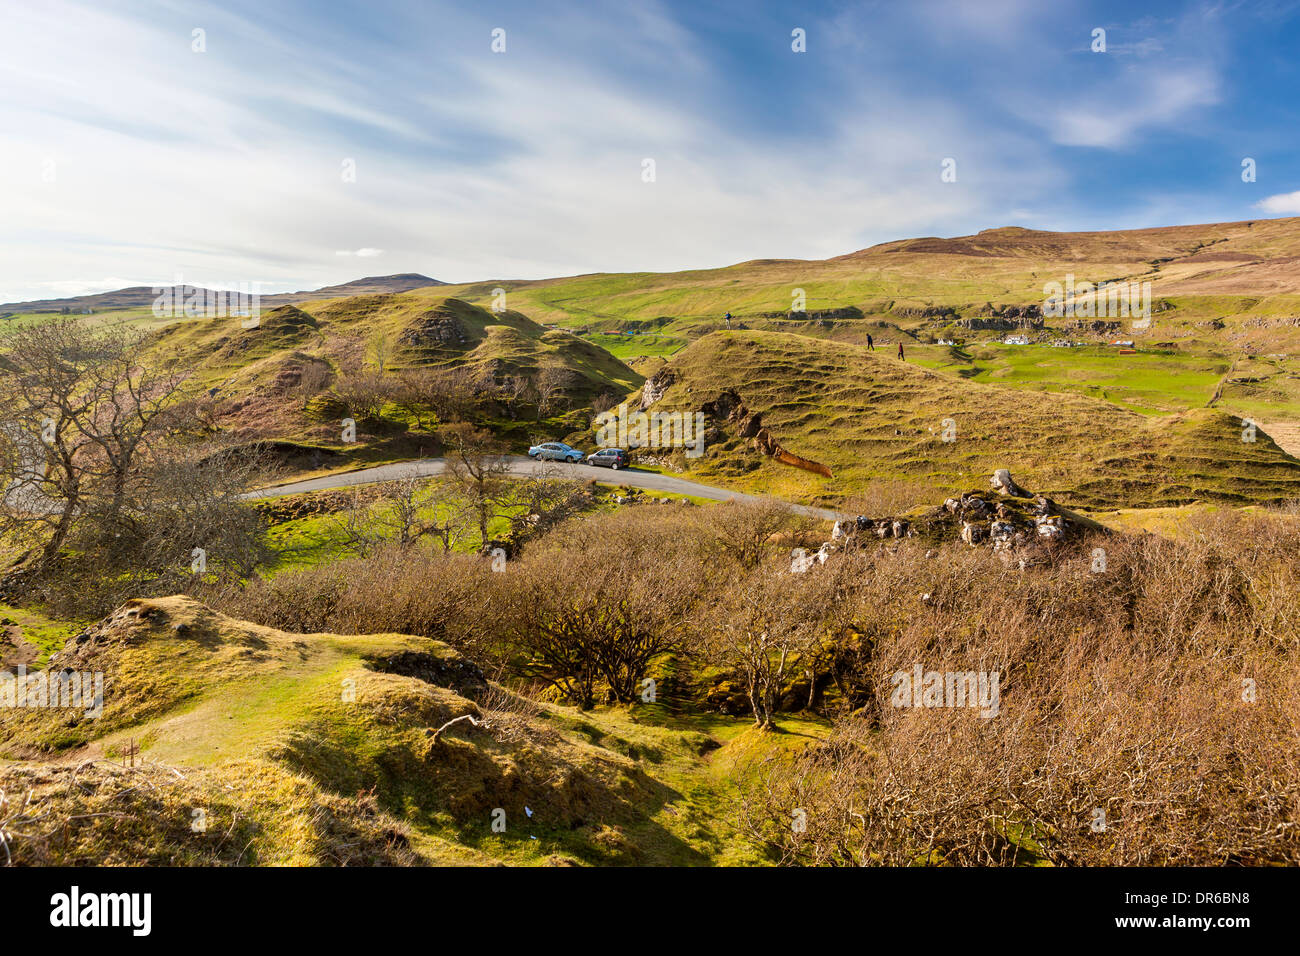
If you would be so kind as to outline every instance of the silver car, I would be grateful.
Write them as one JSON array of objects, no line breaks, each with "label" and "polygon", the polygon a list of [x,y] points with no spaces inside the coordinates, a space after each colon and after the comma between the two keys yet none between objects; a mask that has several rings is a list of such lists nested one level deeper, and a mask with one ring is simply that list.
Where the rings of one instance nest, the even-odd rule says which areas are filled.
[{"label": "silver car", "polygon": [[577,463],[583,460],[585,454],[580,450],[561,442],[549,442],[530,447],[528,453],[529,457],[539,461],[544,460],[564,461],[570,463]]}]

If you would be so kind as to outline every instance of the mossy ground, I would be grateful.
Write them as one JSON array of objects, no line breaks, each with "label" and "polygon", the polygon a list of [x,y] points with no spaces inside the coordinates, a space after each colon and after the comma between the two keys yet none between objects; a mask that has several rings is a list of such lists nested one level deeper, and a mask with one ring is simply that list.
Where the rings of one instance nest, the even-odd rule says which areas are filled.
[{"label": "mossy ground", "polygon": [[[697,865],[762,862],[737,829],[737,770],[771,747],[799,746],[824,731],[822,722],[789,717],[778,734],[756,734],[747,720],[687,712],[662,704],[580,710],[548,703],[529,711],[501,734],[462,723],[434,742],[429,732],[457,715],[483,712],[455,689],[385,670],[384,661],[405,650],[455,664],[460,658],[444,644],[400,635],[293,635],[225,618],[185,597],[134,602],[58,658],[59,666],[106,671],[105,709],[98,721],[50,710],[15,711],[0,726],[0,784],[12,805],[14,794],[31,792],[44,822],[10,844],[18,863],[324,864],[343,863],[543,864],[547,863]],[[504,810],[505,832],[493,830],[493,811]],[[194,810],[202,810],[207,829],[193,830]]]}]

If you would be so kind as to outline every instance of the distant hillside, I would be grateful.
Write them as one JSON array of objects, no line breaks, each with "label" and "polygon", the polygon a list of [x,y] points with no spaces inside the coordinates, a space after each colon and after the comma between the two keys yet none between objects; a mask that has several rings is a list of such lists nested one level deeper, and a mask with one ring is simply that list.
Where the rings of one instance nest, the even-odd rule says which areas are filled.
[{"label": "distant hillside", "polygon": [[[1089,396],[1009,389],[972,382],[898,361],[892,354],[793,334],[747,331],[707,335],[670,359],[649,383],[655,410],[701,409],[731,390],[758,421],[727,422],[706,456],[691,466],[692,474],[749,488],[779,490],[825,501],[843,500],[879,479],[904,479],[948,493],[982,486],[991,471],[1006,466],[1029,489],[1093,508],[1175,505],[1198,500],[1242,503],[1300,497],[1300,465],[1261,431],[1253,443],[1243,442],[1240,419],[1210,408],[1150,417]],[[755,434],[760,426],[790,454],[827,466],[833,474],[828,479],[775,461],[756,447]],[[951,420],[954,441],[943,441],[944,420]]]},{"label": "distant hillside", "polygon": [[[447,285],[447,283],[420,274],[410,273],[386,276],[362,278],[337,285],[324,287],[313,291],[284,294],[304,298],[318,298],[328,296],[344,296],[403,292],[418,288]],[[268,298],[283,299],[283,295]]]},{"label": "distant hillside", "polygon": [[[39,312],[60,312],[65,308],[73,312],[82,313],[89,309],[96,312],[147,307],[151,306],[157,297],[152,286],[136,286],[110,292],[63,298],[11,303],[0,305],[0,312],[26,313]],[[313,290],[261,296],[262,305],[268,307],[328,297],[402,292],[417,288],[446,285],[446,283],[416,273],[407,273],[388,276],[362,278],[345,283]]]},{"label": "distant hillside", "polygon": [[717,268],[668,273],[595,274],[531,281],[495,280],[448,288],[450,294],[485,303],[497,286],[506,289],[514,306],[542,321],[606,329],[644,329],[694,337],[721,327],[725,312],[754,327],[786,328],[773,316],[790,312],[801,291],[809,318],[834,309],[912,327],[942,327],[941,316],[995,316],[1007,309],[1042,306],[1045,284],[1074,275],[1078,281],[1149,281],[1158,312],[1150,334],[1266,350],[1300,350],[1300,217],[1108,232],[1058,233],[1014,227],[986,230],[969,237],[902,239],[826,260],[763,259]]}]

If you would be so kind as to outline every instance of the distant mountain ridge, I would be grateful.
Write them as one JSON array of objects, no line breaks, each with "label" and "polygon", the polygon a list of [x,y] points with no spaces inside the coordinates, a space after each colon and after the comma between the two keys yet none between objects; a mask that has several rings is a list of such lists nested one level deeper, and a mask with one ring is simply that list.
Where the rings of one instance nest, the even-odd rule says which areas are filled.
[{"label": "distant mountain ridge", "polygon": [[[416,273],[403,273],[386,276],[366,277],[313,290],[262,295],[262,305],[275,306],[331,297],[404,292],[412,289],[448,285],[444,282]],[[102,311],[150,306],[157,296],[152,286],[135,286],[108,292],[71,297],[0,304],[0,312],[60,312],[65,308],[73,312],[83,312],[87,309]]]}]

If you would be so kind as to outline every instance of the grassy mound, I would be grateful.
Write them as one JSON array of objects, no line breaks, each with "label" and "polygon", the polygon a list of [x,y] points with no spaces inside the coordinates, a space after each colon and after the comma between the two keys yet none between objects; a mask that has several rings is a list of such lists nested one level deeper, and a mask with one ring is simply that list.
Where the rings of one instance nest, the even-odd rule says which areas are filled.
[{"label": "grassy mound", "polygon": [[[789,452],[829,465],[834,475],[828,479],[787,468],[764,457],[743,436],[725,435],[692,470],[704,478],[784,494],[797,493],[829,502],[851,496],[874,480],[903,478],[929,484],[939,495],[967,489],[974,478],[1008,466],[1027,488],[1086,508],[1171,506],[1200,500],[1242,503],[1283,500],[1300,495],[1300,465],[1261,431],[1254,442],[1243,442],[1241,420],[1212,408],[1162,416],[1144,415],[1089,396],[1007,389],[942,374],[899,361],[884,352],[803,336],[771,332],[745,331],[707,335],[668,361],[672,382],[654,409],[697,409],[731,388]],[[944,441],[944,421],[952,419],[954,441]]]},{"label": "grassy mound", "polygon": [[[37,864],[200,863],[206,864],[457,863],[704,863],[724,841],[692,805],[678,809],[677,773],[700,770],[707,737],[646,724],[618,709],[597,715],[530,703],[487,681],[473,664],[444,643],[401,635],[293,634],[229,619],[186,597],[134,601],[73,639],[50,661],[50,673],[65,669],[104,673],[104,713],[96,719],[70,709],[10,710],[0,728],[1,820],[41,820],[18,826],[8,848],[16,862]],[[202,810],[206,829],[193,829],[194,810]]]}]

